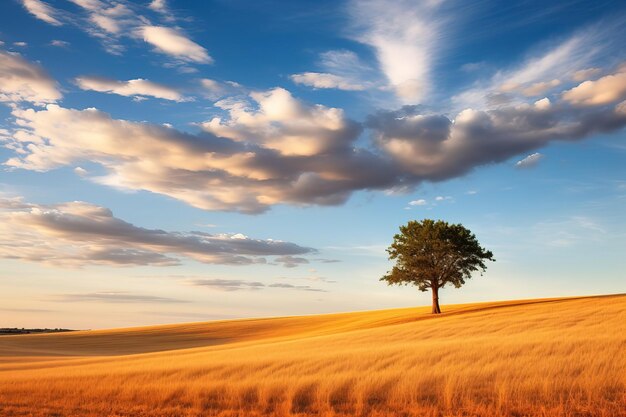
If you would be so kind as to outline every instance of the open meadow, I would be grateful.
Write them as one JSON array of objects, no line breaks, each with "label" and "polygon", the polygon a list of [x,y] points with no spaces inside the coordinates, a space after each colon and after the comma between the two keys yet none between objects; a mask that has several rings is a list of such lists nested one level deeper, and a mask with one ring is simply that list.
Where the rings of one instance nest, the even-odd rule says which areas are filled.
[{"label": "open meadow", "polygon": [[626,415],[626,295],[613,296],[515,301],[445,306],[442,316],[430,316],[429,307],[313,316],[225,321],[55,334],[0,337],[0,415],[5,416],[361,416],[597,416],[614,417]]}]

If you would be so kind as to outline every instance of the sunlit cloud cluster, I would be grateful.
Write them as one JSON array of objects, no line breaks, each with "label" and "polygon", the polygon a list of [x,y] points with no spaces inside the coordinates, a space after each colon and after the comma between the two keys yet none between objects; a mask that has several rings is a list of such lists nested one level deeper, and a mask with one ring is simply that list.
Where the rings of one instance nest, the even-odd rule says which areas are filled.
[{"label": "sunlit cloud cluster", "polygon": [[16,53],[6,52],[0,50],[0,101],[12,103],[30,102],[34,104],[41,105],[55,102],[62,97],[59,87],[56,81],[50,77],[42,67],[25,59],[20,55]]},{"label": "sunlit cloud cluster", "polygon": [[[41,65],[13,52],[0,52],[0,100],[11,108],[11,125],[2,131],[2,141],[11,154],[3,163],[7,169],[44,172],[66,167],[88,182],[121,190],[146,191],[171,197],[196,208],[258,214],[278,205],[341,205],[357,191],[410,192],[426,181],[442,181],[463,176],[478,167],[510,160],[511,167],[526,168],[534,166],[543,158],[539,150],[555,141],[575,141],[626,127],[626,66],[610,56],[609,28],[588,27],[554,41],[546,42],[500,69],[488,71],[483,63],[468,63],[458,69],[477,78],[449,93],[443,101],[435,73],[447,39],[446,25],[456,18],[442,0],[421,2],[349,1],[346,7],[348,49],[320,49],[311,68],[297,68],[282,78],[298,91],[336,89],[347,95],[372,98],[366,116],[348,117],[351,113],[326,101],[303,100],[284,86],[255,88],[199,75],[180,83],[194,88],[174,87],[134,75],[121,78],[72,74],[74,86],[86,91],[130,97],[135,100],[159,99],[171,106],[195,100],[204,108],[184,127],[125,119],[94,107],[72,108],[63,101],[62,87]],[[4,217],[23,227],[21,259],[97,263],[171,265],[187,257],[201,262],[230,264],[264,262],[293,267],[308,263],[311,250],[297,245],[224,236],[140,229],[116,218],[104,208],[83,203],[68,203],[55,206],[28,205],[3,211]],[[141,4],[119,0],[72,0],[68,10],[58,10],[43,0],[22,0],[23,6],[33,17],[53,26],[74,25],[100,40],[108,52],[122,55],[130,45],[141,45],[170,60],[161,69],[176,68],[194,72],[194,65],[215,63],[208,50],[187,35],[164,0],[155,0]],[[127,227],[129,235],[144,237],[126,241],[130,246],[113,247],[101,236],[90,235],[86,245],[74,246],[69,235],[85,236],[51,221],[69,219]],[[408,203],[408,209],[452,201],[441,195],[441,200],[416,199]],[[62,239],[64,244],[49,246],[46,239]],[[159,245],[145,236],[159,236]],[[18,231],[3,225],[11,234]]]},{"label": "sunlit cloud cluster", "polygon": [[[215,118],[199,124],[206,133],[192,135],[164,126],[115,119],[97,109],[75,110],[49,104],[46,109],[13,109],[17,127],[8,145],[17,155],[4,163],[9,167],[42,171],[89,162],[99,164],[107,170],[107,175],[90,178],[96,182],[120,188],[149,191],[174,197],[196,207],[211,210],[234,210],[249,213],[261,212],[275,204],[342,204],[354,191],[372,189],[384,190],[400,186],[414,186],[425,180],[438,181],[463,175],[478,166],[503,161],[513,156],[537,149],[555,140],[578,140],[593,134],[613,131],[626,125],[626,112],[623,97],[615,95],[611,103],[592,106],[572,106],[565,99],[553,103],[547,98],[528,104],[515,105],[489,110],[463,110],[453,118],[437,114],[420,114],[418,108],[408,106],[396,111],[381,111],[370,116],[363,124],[349,120],[340,109],[308,104],[296,99],[286,90],[280,88],[250,94],[251,103],[232,99],[221,100],[216,105],[227,112],[227,119]],[[363,128],[368,128],[374,140],[372,146],[367,148],[356,146],[355,141]]]},{"label": "sunlit cloud cluster", "polygon": [[245,265],[271,262],[293,266],[290,256],[314,254],[315,250],[284,241],[254,239],[241,234],[210,234],[198,231],[186,232],[173,232],[139,227],[118,218],[107,208],[79,201],[50,205],[44,205],[29,203],[20,198],[4,198],[0,199],[0,257],[75,267],[87,265],[111,265],[115,266],[144,265],[167,266],[178,265],[185,259],[211,264]]}]

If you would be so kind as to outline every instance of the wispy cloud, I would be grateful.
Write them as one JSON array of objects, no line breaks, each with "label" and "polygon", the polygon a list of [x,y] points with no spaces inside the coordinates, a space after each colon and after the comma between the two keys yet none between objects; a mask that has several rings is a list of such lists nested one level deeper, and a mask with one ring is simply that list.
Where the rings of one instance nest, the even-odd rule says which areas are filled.
[{"label": "wispy cloud", "polygon": [[40,0],[22,0],[24,7],[35,17],[52,25],[59,26],[65,23],[71,24],[99,40],[107,52],[118,56],[125,52],[126,46],[121,40],[126,39],[145,42],[153,46],[156,52],[167,55],[175,60],[169,64],[189,70],[185,65],[189,63],[202,64],[208,64],[213,61],[206,49],[189,38],[179,27],[161,26],[150,21],[145,15],[145,11],[157,12],[157,16],[171,26],[176,19],[164,0],[158,0],[145,4],[140,4],[126,0],[68,0],[79,8],[79,12],[61,11]]},{"label": "wispy cloud", "polygon": [[417,200],[413,200],[408,203],[410,207],[411,206],[425,206],[428,204],[427,200],[423,199],[419,199]]},{"label": "wispy cloud", "polygon": [[55,40],[50,41],[50,45],[53,46],[61,48],[68,48],[70,45],[70,43],[66,41],[60,40],[55,39]]},{"label": "wispy cloud", "polygon": [[445,19],[438,14],[442,1],[437,0],[417,2],[372,0],[358,1],[354,0],[349,3],[348,12],[353,25],[353,37],[358,41],[370,46],[374,49],[380,68],[387,79],[389,85],[401,102],[413,104],[422,102],[432,88],[432,72],[437,52],[441,48],[440,41],[444,26]]},{"label": "wispy cloud", "polygon": [[515,165],[516,167],[521,169],[534,167],[543,159],[544,155],[540,153],[534,153],[518,161]]},{"label": "wispy cloud", "polygon": [[296,285],[283,283],[273,283],[275,284],[271,284],[267,287],[272,288],[276,288],[289,289],[305,291],[318,292],[328,292],[325,290],[317,288],[313,288],[309,286]]},{"label": "wispy cloud", "polygon": [[301,84],[316,88],[327,89],[336,89],[350,91],[360,91],[366,88],[364,85],[354,82],[341,76],[327,73],[309,72],[304,72],[306,73],[294,74],[289,77],[297,84]]},{"label": "wispy cloud", "polygon": [[138,98],[139,97],[151,97],[175,101],[185,101],[186,99],[177,89],[161,84],[142,79],[134,79],[126,81],[120,81],[97,77],[90,77],[84,76],[76,78],[76,83],[81,89]]},{"label": "wispy cloud", "polygon": [[157,52],[172,56],[183,61],[204,64],[208,64],[213,62],[206,49],[186,37],[178,31],[172,28],[155,26],[142,26],[140,30],[144,40],[148,43],[154,46]]},{"label": "wispy cloud", "polygon": [[48,4],[40,0],[22,0],[23,5],[32,15],[41,20],[52,25],[59,26],[63,24],[60,19],[59,15],[60,15],[59,11],[52,7]]},{"label": "wispy cloud", "polygon": [[624,65],[614,74],[608,75],[594,81],[588,80],[567,91],[563,92],[563,99],[572,104],[578,106],[598,106],[617,102],[626,99],[626,65]]},{"label": "wispy cloud", "polygon": [[93,302],[116,303],[185,303],[186,301],[172,298],[148,295],[141,295],[120,291],[112,291],[108,292],[76,293],[58,295],[51,297],[51,301],[62,302]]},{"label": "wispy cloud", "polygon": [[611,48],[603,46],[608,35],[607,30],[602,30],[596,26],[580,30],[562,41],[545,44],[539,48],[533,48],[521,61],[511,67],[499,70],[487,80],[478,80],[472,87],[457,94],[453,97],[453,103],[457,109],[463,109],[469,107],[476,109],[481,109],[498,107],[525,102],[525,97],[540,97],[545,94],[553,93],[560,87],[565,88],[573,82],[575,78],[585,75],[591,76],[594,72],[589,70],[590,65],[597,60],[609,53]]},{"label": "wispy cloud", "polygon": [[288,289],[292,290],[318,292],[328,292],[325,290],[305,285],[296,285],[285,283],[273,283],[267,285],[261,282],[255,281],[250,281],[234,279],[193,279],[191,280],[185,281],[186,284],[194,286],[206,287],[222,291],[259,290],[269,288]]},{"label": "wispy cloud", "polygon": [[208,288],[226,291],[253,290],[258,290],[264,288],[266,284],[256,281],[250,281],[231,279],[192,279],[185,282],[189,285],[203,287],[208,287]]},{"label": "wispy cloud", "polygon": [[321,89],[336,89],[348,91],[361,91],[384,85],[379,79],[380,78],[372,68],[358,57],[356,53],[346,50],[331,50],[320,54],[318,65],[322,70],[322,72],[307,72],[291,75],[290,77],[294,83]]}]

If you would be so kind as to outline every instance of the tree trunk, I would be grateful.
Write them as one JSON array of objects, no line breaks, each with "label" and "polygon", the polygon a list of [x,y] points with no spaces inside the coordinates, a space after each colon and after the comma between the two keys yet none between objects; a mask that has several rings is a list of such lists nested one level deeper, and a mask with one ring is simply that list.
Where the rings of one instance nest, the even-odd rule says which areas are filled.
[{"label": "tree trunk", "polygon": [[434,314],[440,314],[441,310],[439,305],[438,288],[436,287],[432,287],[432,309],[431,313]]}]

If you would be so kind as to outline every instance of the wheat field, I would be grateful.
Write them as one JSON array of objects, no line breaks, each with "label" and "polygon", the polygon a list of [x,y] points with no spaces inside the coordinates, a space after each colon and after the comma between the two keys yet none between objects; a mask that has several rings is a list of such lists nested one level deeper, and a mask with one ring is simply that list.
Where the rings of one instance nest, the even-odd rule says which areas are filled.
[{"label": "wheat field", "polygon": [[0,416],[8,416],[455,416],[600,416],[611,417],[626,416],[626,295],[517,301],[445,306],[442,316],[430,316],[430,307],[325,315],[224,321],[70,333],[0,337]]}]

